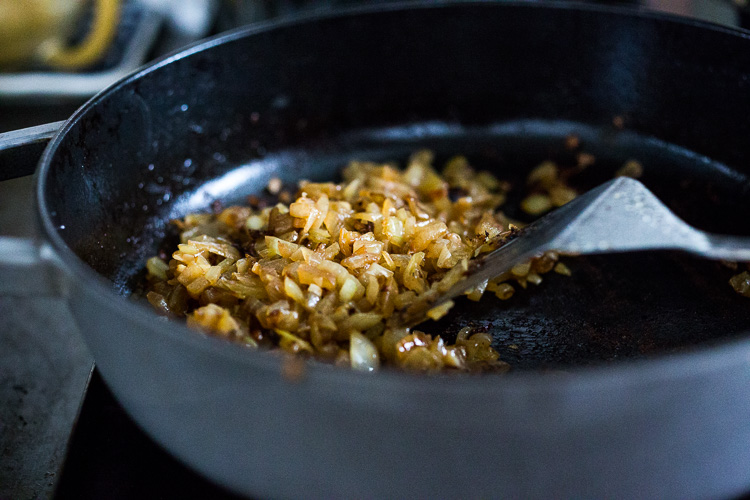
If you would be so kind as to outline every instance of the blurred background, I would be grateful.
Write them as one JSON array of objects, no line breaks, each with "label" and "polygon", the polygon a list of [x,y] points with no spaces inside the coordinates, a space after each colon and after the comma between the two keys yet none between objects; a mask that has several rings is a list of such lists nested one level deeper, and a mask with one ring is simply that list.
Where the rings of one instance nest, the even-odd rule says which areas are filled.
[{"label": "blurred background", "polygon": [[[7,131],[66,118],[89,97],[148,61],[205,37],[246,24],[315,10],[324,11],[361,3],[374,4],[377,0],[366,2],[351,0],[1,0],[0,5],[0,132]],[[628,0],[608,3],[670,12],[729,25],[740,26],[746,24],[746,0]]]}]

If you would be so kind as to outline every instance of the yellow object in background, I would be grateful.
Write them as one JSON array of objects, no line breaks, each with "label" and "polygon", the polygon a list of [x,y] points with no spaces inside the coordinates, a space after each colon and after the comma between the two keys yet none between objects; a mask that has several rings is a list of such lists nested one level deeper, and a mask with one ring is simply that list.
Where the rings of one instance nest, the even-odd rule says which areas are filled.
[{"label": "yellow object in background", "polygon": [[88,67],[102,58],[115,36],[119,20],[120,0],[93,0],[94,13],[89,33],[77,46],[67,47],[67,41],[88,2],[84,0],[1,0],[0,5],[0,67],[19,67],[33,63],[41,63],[61,70],[73,70]]}]

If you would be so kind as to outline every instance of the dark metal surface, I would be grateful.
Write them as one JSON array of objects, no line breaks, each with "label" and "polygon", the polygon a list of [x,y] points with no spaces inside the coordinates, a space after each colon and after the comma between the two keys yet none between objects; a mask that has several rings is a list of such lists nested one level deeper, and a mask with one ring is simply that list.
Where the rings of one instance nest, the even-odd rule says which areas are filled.
[{"label": "dark metal surface", "polygon": [[0,133],[0,182],[10,179],[31,175],[35,170],[39,159],[45,147],[54,134],[60,129],[64,122],[55,122],[5,133]]},{"label": "dark metal surface", "polygon": [[[73,119],[45,157],[39,189],[41,215],[47,236],[74,277],[68,298],[106,381],[138,423],[173,453],[221,483],[243,492],[277,496],[446,495],[559,496],[720,496],[740,493],[750,484],[750,407],[746,301],[730,292],[721,269],[668,255],[578,262],[572,279],[550,278],[551,284],[502,304],[490,301],[460,312],[492,329],[502,353],[516,343],[518,374],[503,378],[417,378],[389,372],[367,377],[310,363],[304,379],[294,384],[280,377],[282,362],[272,355],[248,352],[170,323],[159,323],[148,308],[114,296],[113,288],[128,294],[146,258],[157,250],[167,218],[260,188],[270,176],[330,178],[346,158],[402,158],[416,146],[433,146],[441,156],[462,151],[479,165],[521,180],[529,167],[560,150],[564,137],[574,129],[600,161],[584,183],[611,176],[614,166],[633,156],[646,164],[646,183],[691,223],[709,230],[748,234],[747,166],[750,98],[750,52],[745,36],[734,31],[607,10],[516,4],[465,4],[337,17],[239,32],[163,63],[107,93]],[[428,467],[414,478],[413,463],[426,464],[449,456],[450,472]],[[610,125],[615,115],[623,116],[628,133]],[[648,358],[640,362],[601,363],[621,358]],[[544,369],[562,367],[570,373],[544,374]],[[591,363],[598,369],[572,369]]]},{"label": "dark metal surface", "polygon": [[182,465],[147,437],[127,415],[107,388],[98,373],[94,372],[81,413],[72,436],[68,453],[54,495],[55,500],[130,500],[136,498],[198,500],[237,500],[241,498],[207,481]]}]

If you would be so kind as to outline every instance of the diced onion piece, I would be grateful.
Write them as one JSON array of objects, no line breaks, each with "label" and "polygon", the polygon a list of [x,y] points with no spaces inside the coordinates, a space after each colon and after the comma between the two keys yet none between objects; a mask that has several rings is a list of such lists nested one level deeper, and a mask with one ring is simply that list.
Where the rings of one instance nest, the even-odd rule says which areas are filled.
[{"label": "diced onion piece", "polygon": [[552,200],[547,195],[541,194],[532,194],[521,201],[521,209],[529,215],[540,215],[550,210],[553,206]]},{"label": "diced onion piece", "polygon": [[245,227],[250,230],[262,230],[265,224],[261,216],[256,215],[248,217],[245,223]]},{"label": "diced onion piece", "polygon": [[298,245],[273,236],[265,236],[265,243],[270,253],[268,257],[276,256],[276,255],[288,258],[296,252],[301,247]]},{"label": "diced onion piece", "polygon": [[148,273],[153,276],[161,280],[165,281],[168,279],[167,272],[169,269],[169,265],[160,258],[155,256],[148,259],[146,265]]},{"label": "diced onion piece", "polygon": [[197,309],[188,315],[187,322],[188,326],[196,327],[213,332],[223,336],[226,336],[235,331],[239,330],[239,325],[236,320],[232,317],[229,311],[215,304],[209,304]]},{"label": "diced onion piece", "polygon": [[382,315],[378,313],[353,313],[339,323],[339,330],[346,332],[351,331],[365,331],[381,323],[383,319]]},{"label": "diced onion piece", "polygon": [[511,270],[511,275],[518,277],[524,277],[530,273],[531,265],[530,261],[525,263],[516,265]]},{"label": "diced onion piece", "polygon": [[200,276],[185,286],[187,290],[193,298],[197,298],[204,290],[210,286],[210,282],[204,276]]},{"label": "diced onion piece", "polygon": [[577,196],[577,192],[574,189],[561,185],[550,188],[549,193],[549,198],[552,204],[556,207],[560,207],[573,200]]},{"label": "diced onion piece", "polygon": [[354,277],[346,279],[340,289],[339,294],[341,301],[346,302],[351,301],[357,294],[358,289],[361,288],[361,285]]},{"label": "diced onion piece", "polygon": [[526,280],[530,283],[534,285],[538,285],[542,282],[542,278],[539,274],[532,272],[526,276]]},{"label": "diced onion piece", "polygon": [[147,292],[147,298],[151,305],[159,312],[163,314],[167,314],[171,312],[169,307],[166,301],[164,296],[158,293],[151,291]]},{"label": "diced onion piece", "polygon": [[483,295],[486,289],[488,284],[488,280],[484,281],[472,289],[466,294],[469,299],[473,301],[479,301]]},{"label": "diced onion piece", "polygon": [[377,301],[379,296],[380,288],[377,278],[373,276],[368,276],[368,279],[366,283],[366,291],[365,296],[368,302],[373,306]]},{"label": "diced onion piece", "polygon": [[447,348],[445,353],[443,356],[443,362],[448,366],[459,369],[466,369],[466,353],[464,348],[460,346],[453,346]]},{"label": "diced onion piece", "polygon": [[451,309],[454,304],[453,300],[449,300],[438,306],[432,308],[427,311],[426,314],[428,317],[436,321],[443,317]]},{"label": "diced onion piece", "polygon": [[358,332],[353,332],[350,337],[350,348],[349,352],[351,365],[353,369],[361,371],[371,372],[377,370],[380,364],[379,354],[375,345],[365,336]]},{"label": "diced onion piece", "polygon": [[296,302],[302,305],[306,305],[307,302],[304,293],[297,283],[288,276],[284,280],[284,287],[286,294]]},{"label": "diced onion piece", "polygon": [[750,272],[745,271],[734,276],[730,280],[730,284],[735,291],[740,294],[746,297],[750,297]]},{"label": "diced onion piece", "polygon": [[282,181],[277,177],[273,177],[268,180],[267,188],[268,192],[274,195],[278,194],[281,190],[283,186]]},{"label": "diced onion piece", "polygon": [[505,283],[501,283],[496,287],[495,295],[501,300],[506,300],[510,299],[513,295],[515,290],[511,284]]},{"label": "diced onion piece", "polygon": [[559,274],[567,276],[571,276],[572,273],[568,266],[561,262],[559,262],[554,266],[554,271]]},{"label": "diced onion piece", "polygon": [[620,177],[622,176],[634,178],[638,178],[642,176],[644,170],[642,164],[636,160],[631,159],[631,160],[626,161],[624,165],[616,172],[615,176]]},{"label": "diced onion piece", "polygon": [[559,172],[556,164],[550,161],[545,161],[540,164],[531,171],[527,178],[527,182],[529,185],[538,184],[544,187],[548,187],[558,182],[558,176]]},{"label": "diced onion piece", "polygon": [[281,337],[279,344],[282,348],[290,352],[295,353],[303,351],[311,353],[313,352],[312,346],[306,341],[293,334],[288,331],[280,329],[273,330]]}]

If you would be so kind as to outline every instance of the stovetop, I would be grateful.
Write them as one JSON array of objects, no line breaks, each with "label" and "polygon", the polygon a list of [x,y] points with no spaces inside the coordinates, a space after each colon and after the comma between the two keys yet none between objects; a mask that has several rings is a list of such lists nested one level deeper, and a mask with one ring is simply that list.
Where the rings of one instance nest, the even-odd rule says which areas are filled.
[{"label": "stovetop", "polygon": [[136,498],[198,500],[210,499],[221,500],[240,500],[237,496],[207,481],[170,456],[140,430],[115,399],[95,370],[90,381],[84,403],[70,441],[67,456],[57,486],[55,500],[86,500],[91,499],[128,500]]}]

